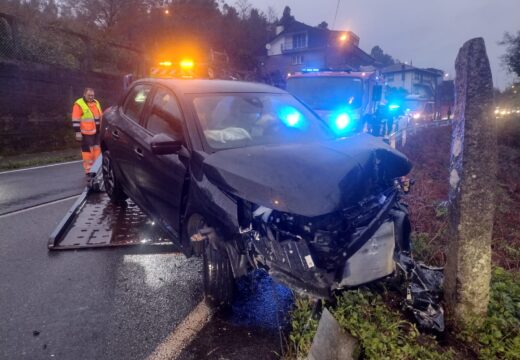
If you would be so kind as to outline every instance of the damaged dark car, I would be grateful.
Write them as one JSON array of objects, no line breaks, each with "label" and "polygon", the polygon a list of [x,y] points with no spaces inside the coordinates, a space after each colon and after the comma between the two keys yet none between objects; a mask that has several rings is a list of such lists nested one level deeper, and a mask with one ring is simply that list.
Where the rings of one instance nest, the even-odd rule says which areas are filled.
[{"label": "damaged dark car", "polygon": [[402,190],[398,179],[410,172],[411,166],[406,157],[377,138],[364,134],[336,133],[314,113],[287,92],[267,85],[221,80],[169,80],[145,79],[134,83],[119,103],[104,114],[101,131],[105,187],[112,201],[120,202],[129,197],[174,238],[187,256],[194,254],[203,256],[205,294],[213,304],[230,304],[233,294],[234,280],[257,268],[264,268],[274,278],[298,292],[326,298],[336,289],[352,287],[386,277],[395,271],[397,258],[410,250],[410,226],[406,207],[399,202]]}]

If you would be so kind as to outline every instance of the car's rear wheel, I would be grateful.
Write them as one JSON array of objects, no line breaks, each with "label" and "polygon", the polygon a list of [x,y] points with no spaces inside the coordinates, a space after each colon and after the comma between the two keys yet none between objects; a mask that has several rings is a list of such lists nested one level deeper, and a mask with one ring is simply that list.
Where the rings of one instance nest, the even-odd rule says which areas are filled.
[{"label": "car's rear wheel", "polygon": [[221,307],[225,308],[230,306],[232,302],[234,293],[234,279],[229,258],[227,253],[225,250],[216,248],[210,242],[206,241],[203,254],[203,273],[204,291],[206,299],[210,305],[217,307]]},{"label": "car's rear wheel", "polygon": [[116,177],[109,151],[104,151],[103,156],[102,167],[105,190],[107,194],[113,203],[119,204],[123,202],[127,199],[127,195],[125,193]]}]

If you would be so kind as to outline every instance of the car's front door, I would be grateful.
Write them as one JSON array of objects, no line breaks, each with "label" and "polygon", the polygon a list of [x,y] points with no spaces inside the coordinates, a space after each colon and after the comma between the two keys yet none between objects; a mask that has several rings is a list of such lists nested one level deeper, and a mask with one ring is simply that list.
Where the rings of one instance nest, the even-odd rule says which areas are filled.
[{"label": "car's front door", "polygon": [[168,89],[158,86],[154,94],[143,120],[144,131],[135,150],[137,153],[141,152],[143,161],[139,162],[140,169],[135,173],[139,175],[138,181],[140,189],[146,202],[151,208],[155,219],[159,221],[173,234],[178,234],[180,226],[179,221],[181,213],[181,205],[187,171],[189,151],[184,147],[178,154],[160,155],[153,154],[151,148],[152,139],[154,135],[162,133],[167,135],[174,140],[180,140],[184,142],[185,137],[184,130],[184,118],[178,101],[174,94]]},{"label": "car's front door", "polygon": [[119,121],[114,124],[109,135],[112,139],[111,142],[115,145],[110,148],[110,154],[114,162],[116,167],[120,170],[119,175],[129,196],[139,205],[143,206],[143,201],[142,196],[137,186],[135,174],[136,166],[140,160],[139,156],[134,152],[136,139],[137,137],[141,136],[142,128],[139,122],[142,116],[148,96],[152,88],[152,84],[136,84],[129,92],[124,100],[123,105],[119,110]]}]

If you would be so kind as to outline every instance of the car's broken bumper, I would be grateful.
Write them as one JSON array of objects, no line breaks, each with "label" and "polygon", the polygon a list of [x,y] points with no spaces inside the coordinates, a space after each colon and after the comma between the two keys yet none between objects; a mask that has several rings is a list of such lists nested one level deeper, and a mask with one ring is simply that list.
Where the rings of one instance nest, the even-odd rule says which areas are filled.
[{"label": "car's broken bumper", "polygon": [[395,270],[395,254],[408,246],[404,246],[402,233],[408,231],[402,227],[408,224],[406,212],[398,202],[398,191],[392,191],[384,195],[380,195],[355,208],[347,209],[342,213],[333,215],[329,218],[315,219],[299,219],[298,217],[280,213],[260,206],[252,213],[253,225],[243,235],[254,250],[261,263],[267,266],[271,275],[283,283],[298,291],[319,297],[329,297],[332,290],[364,284],[392,274]]}]

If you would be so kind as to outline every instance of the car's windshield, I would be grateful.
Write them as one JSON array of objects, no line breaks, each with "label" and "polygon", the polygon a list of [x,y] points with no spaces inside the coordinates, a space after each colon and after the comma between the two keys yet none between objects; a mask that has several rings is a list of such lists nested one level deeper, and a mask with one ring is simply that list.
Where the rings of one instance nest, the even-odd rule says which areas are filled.
[{"label": "car's windshield", "polygon": [[333,110],[348,105],[353,108],[357,108],[362,105],[363,87],[362,80],[358,78],[348,77],[342,77],[325,76],[321,77],[297,77],[289,78],[287,82],[287,91],[307,104],[311,108],[317,110]]},{"label": "car's windshield", "polygon": [[292,143],[317,141],[334,137],[326,125],[315,115],[289,94],[251,93],[228,93],[224,94],[194,94],[192,99],[195,111],[206,141],[213,150],[259,145]]}]

